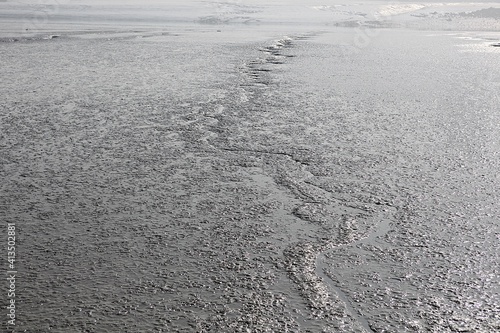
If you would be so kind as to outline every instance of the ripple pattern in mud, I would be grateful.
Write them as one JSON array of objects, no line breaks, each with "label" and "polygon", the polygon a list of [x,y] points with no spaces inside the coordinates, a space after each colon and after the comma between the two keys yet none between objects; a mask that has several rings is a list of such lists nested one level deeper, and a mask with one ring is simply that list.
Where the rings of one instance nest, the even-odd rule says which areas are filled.
[{"label": "ripple pattern in mud", "polygon": [[[19,270],[23,275],[19,285],[19,327],[31,331],[134,332],[138,331],[171,332],[414,332],[497,331],[497,245],[498,187],[495,126],[499,119],[493,108],[499,96],[483,82],[470,82],[460,58],[438,77],[448,84],[436,85],[407,69],[409,65],[424,71],[419,47],[434,47],[448,60],[453,44],[438,47],[417,34],[408,33],[415,44],[400,49],[393,45],[394,37],[403,44],[409,36],[394,33],[365,52],[346,59],[337,44],[319,43],[327,37],[315,33],[291,35],[270,42],[224,43],[196,39],[183,41],[173,35],[159,35],[146,39],[94,39],[62,38],[5,43],[4,54],[10,66],[1,68],[7,100],[0,108],[3,183],[0,205],[4,219],[19,224]],[[491,55],[467,54],[467,60],[493,70]],[[460,94],[448,90],[458,76],[464,84],[454,86]],[[427,95],[414,91],[410,82],[418,82]],[[362,67],[366,77],[356,76]],[[36,60],[26,50],[36,51]],[[468,92],[477,98],[464,99]],[[485,89],[471,89],[476,84]]]}]

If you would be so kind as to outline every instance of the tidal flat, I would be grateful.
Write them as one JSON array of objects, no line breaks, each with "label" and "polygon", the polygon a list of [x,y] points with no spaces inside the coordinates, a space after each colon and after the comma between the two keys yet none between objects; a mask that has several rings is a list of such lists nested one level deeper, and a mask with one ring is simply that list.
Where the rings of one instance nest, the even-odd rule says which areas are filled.
[{"label": "tidal flat", "polygon": [[[358,333],[413,332],[499,332],[500,108],[500,5],[462,3],[390,4],[371,0],[363,5],[329,1],[227,1],[215,2],[179,1],[140,3],[126,0],[122,3],[88,1],[0,2],[0,178],[0,216],[6,236],[8,223],[16,225],[15,257],[16,297],[2,298],[2,332],[333,332]],[[12,298],[16,305],[15,325],[9,324],[6,308]]]}]

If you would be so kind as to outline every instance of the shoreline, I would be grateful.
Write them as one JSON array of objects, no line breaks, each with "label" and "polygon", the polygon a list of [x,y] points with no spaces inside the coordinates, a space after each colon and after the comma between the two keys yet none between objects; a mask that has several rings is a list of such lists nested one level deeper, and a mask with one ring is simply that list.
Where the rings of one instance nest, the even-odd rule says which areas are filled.
[{"label": "shoreline", "polygon": [[117,30],[140,29],[154,29],[195,27],[199,29],[228,29],[244,27],[245,29],[286,26],[327,28],[333,26],[361,29],[376,29],[381,28],[456,31],[500,31],[500,3],[460,4],[440,4],[424,3],[420,6],[409,3],[401,3],[397,5],[387,5],[382,2],[372,1],[362,5],[345,5],[323,6],[306,5],[303,1],[292,1],[292,5],[286,6],[282,4],[268,5],[254,1],[248,5],[235,1],[228,1],[224,3],[202,4],[191,0],[186,3],[174,3],[170,6],[158,4],[149,9],[131,2],[127,5],[111,6],[108,2],[100,6],[90,1],[73,4],[47,5],[33,5],[8,2],[0,2],[0,38],[7,39],[25,37],[38,38],[45,34],[60,34],[70,26],[74,29],[93,31],[111,29]]}]

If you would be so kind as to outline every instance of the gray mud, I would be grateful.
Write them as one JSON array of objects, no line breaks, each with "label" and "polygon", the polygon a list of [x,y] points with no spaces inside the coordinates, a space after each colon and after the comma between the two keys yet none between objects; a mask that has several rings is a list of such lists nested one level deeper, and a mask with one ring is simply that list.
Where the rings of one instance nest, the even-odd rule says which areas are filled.
[{"label": "gray mud", "polygon": [[28,37],[0,44],[3,101],[0,105],[1,218],[7,223],[17,223],[16,332],[500,332],[498,220],[499,215],[500,88],[499,49],[490,46],[497,34],[381,30],[359,45],[359,30],[336,28],[302,29],[286,26],[251,28],[206,27],[191,30],[171,29],[51,33],[59,38]]}]

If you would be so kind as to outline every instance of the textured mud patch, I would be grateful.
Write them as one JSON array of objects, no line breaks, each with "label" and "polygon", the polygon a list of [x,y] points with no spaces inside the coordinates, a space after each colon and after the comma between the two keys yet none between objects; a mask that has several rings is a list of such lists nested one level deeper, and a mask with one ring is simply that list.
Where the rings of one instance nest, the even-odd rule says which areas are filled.
[{"label": "textured mud patch", "polygon": [[268,31],[258,40],[242,33],[197,26],[196,32],[185,30],[182,36],[129,29],[126,35],[103,30],[102,37],[92,35],[3,44],[2,55],[9,65],[1,67],[5,102],[0,107],[2,182],[0,208],[5,219],[19,224],[19,270],[24,275],[19,286],[19,326],[25,330],[61,331],[273,332],[484,331],[498,331],[497,276],[498,246],[496,225],[498,189],[496,135],[498,92],[493,89],[499,75],[493,53],[456,54],[457,40],[445,34],[429,37],[427,33],[385,31],[361,52],[347,56],[340,48],[354,37],[349,29],[329,34]]}]

